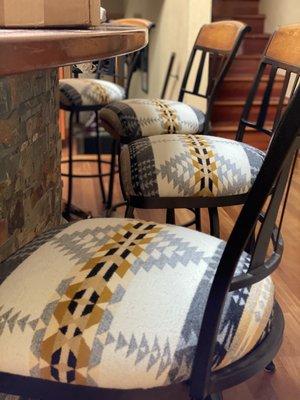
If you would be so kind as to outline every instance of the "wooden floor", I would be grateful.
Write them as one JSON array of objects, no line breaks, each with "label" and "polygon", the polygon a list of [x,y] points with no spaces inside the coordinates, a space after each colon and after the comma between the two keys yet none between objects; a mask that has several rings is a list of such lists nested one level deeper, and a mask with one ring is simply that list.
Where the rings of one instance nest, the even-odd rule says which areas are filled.
[{"label": "wooden floor", "polygon": [[[273,376],[262,372],[245,383],[229,390],[224,393],[224,400],[300,400],[300,264],[300,160],[298,160],[294,177],[293,186],[291,191],[283,229],[283,233],[285,241],[285,253],[280,267],[274,275],[277,295],[277,299],[282,307],[284,312],[286,324],[285,337],[281,350],[276,359],[277,371]],[[100,216],[102,212],[102,202],[100,197],[98,179],[85,179],[83,180],[76,180],[74,198],[75,205],[92,212],[93,216]],[[222,238],[226,239],[239,212],[239,207],[229,207],[221,211]],[[161,211],[144,211],[138,210],[135,217],[162,222],[165,214]],[[180,209],[177,213],[177,223],[182,223],[190,218],[189,212]],[[115,202],[122,200],[118,181],[115,188]],[[80,172],[86,173],[92,171],[92,165],[85,164],[80,167]],[[179,394],[178,398],[173,397],[169,400],[188,400],[185,395]],[[204,232],[208,226],[205,212],[203,212]],[[121,208],[118,215],[123,216]],[[64,195],[66,190],[65,186]]]}]

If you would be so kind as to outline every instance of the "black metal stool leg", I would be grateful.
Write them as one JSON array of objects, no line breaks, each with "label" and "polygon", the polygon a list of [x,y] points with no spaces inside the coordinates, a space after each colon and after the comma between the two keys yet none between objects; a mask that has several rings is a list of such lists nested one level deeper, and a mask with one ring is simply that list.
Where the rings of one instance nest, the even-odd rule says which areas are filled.
[{"label": "black metal stool leg", "polygon": [[223,396],[222,393],[214,393],[216,394],[212,394],[208,396],[205,400],[223,400]]},{"label": "black metal stool leg", "polygon": [[127,206],[126,209],[125,214],[125,218],[134,218],[134,207],[130,206]]},{"label": "black metal stool leg", "polygon": [[68,193],[67,202],[66,206],[65,211],[66,216],[69,216],[71,212],[72,206],[73,183],[73,127],[74,113],[75,112],[71,111],[69,117],[69,125],[68,146]]},{"label": "black metal stool leg", "polygon": [[106,205],[106,210],[110,210],[112,207],[113,201],[113,197],[114,181],[116,170],[115,172],[116,162],[116,158],[118,142],[115,140],[113,140],[112,145],[111,160],[110,167],[109,184],[109,188],[108,197]]},{"label": "black metal stool leg", "polygon": [[274,362],[272,360],[272,362],[268,364],[265,368],[265,372],[272,374],[276,372],[276,366]]},{"label": "black metal stool leg", "polygon": [[252,254],[254,250],[256,241],[254,232],[250,237],[248,242],[245,248],[245,251],[249,253],[250,254]]},{"label": "black metal stool leg", "polygon": [[201,216],[201,210],[199,209],[195,209],[195,224],[196,230],[200,232],[202,231]]},{"label": "black metal stool leg", "polygon": [[95,111],[95,115],[96,119],[95,124],[96,124],[97,144],[97,153],[98,167],[98,171],[99,177],[100,187],[103,203],[106,204],[106,196],[104,184],[103,179],[102,165],[101,152],[100,137],[99,120],[98,111]]},{"label": "black metal stool leg", "polygon": [[215,208],[210,208],[208,209],[209,213],[210,225],[210,231],[211,235],[216,237],[219,238],[220,238],[220,228],[219,219],[218,208],[214,207]]},{"label": "black metal stool leg", "polygon": [[168,224],[175,225],[175,210],[173,209],[167,209],[166,216],[166,223]]}]

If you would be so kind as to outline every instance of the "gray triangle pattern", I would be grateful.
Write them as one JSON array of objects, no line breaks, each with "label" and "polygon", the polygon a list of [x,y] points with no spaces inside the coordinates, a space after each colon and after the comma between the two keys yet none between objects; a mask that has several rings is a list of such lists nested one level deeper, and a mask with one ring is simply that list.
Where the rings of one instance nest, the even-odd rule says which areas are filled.
[{"label": "gray triangle pattern", "polygon": [[24,332],[26,325],[30,317],[30,315],[28,315],[23,318],[21,318],[18,322],[18,324],[22,332]]},{"label": "gray triangle pattern", "polygon": [[157,378],[161,376],[166,369],[170,366],[172,362],[171,357],[171,352],[170,347],[168,339],[165,345],[163,353],[157,375]]},{"label": "gray triangle pattern", "polygon": [[13,332],[17,325],[21,331],[24,332],[27,326],[30,326],[33,331],[35,330],[38,323],[39,319],[37,319],[30,321],[30,314],[23,316],[20,317],[21,311],[19,311],[15,313],[13,313],[13,308],[10,309],[0,316],[0,335],[2,334],[6,326],[7,326],[11,334]]},{"label": "gray triangle pattern", "polygon": [[0,321],[0,334],[1,336],[3,332],[6,324],[6,321],[2,321],[1,323]]},{"label": "gray triangle pattern", "polygon": [[115,304],[121,302],[122,299],[125,293],[125,289],[119,284],[114,292],[113,296],[112,297],[109,304]]},{"label": "gray triangle pattern", "polygon": [[34,334],[30,349],[35,357],[39,358],[40,354],[40,347],[44,336],[46,331],[46,328],[42,328],[44,329],[37,330]]},{"label": "gray triangle pattern", "polygon": [[71,278],[63,280],[62,281],[56,290],[57,293],[61,296],[63,296],[70,285],[74,278],[75,277],[71,277]]},{"label": "gray triangle pattern", "polygon": [[39,319],[36,319],[30,322],[29,323],[29,324],[33,331],[35,331],[36,328],[39,321]]},{"label": "gray triangle pattern", "polygon": [[100,340],[96,338],[93,344],[93,351],[91,357],[90,356],[89,368],[92,368],[100,364],[101,362],[104,347]]},{"label": "gray triangle pattern", "polygon": [[[55,310],[58,303],[58,300],[57,300],[47,304],[47,305],[43,311],[41,318],[42,322],[46,325],[48,325],[53,315]],[[34,329],[36,328],[31,327]]]},{"label": "gray triangle pattern", "polygon": [[122,333],[119,333],[119,335],[116,346],[115,351],[119,350],[129,345],[128,344],[128,343]]},{"label": "gray triangle pattern", "polygon": [[0,322],[1,320],[7,322],[8,318],[9,319],[11,312],[12,314],[13,308],[11,308],[11,309],[7,311],[3,314],[0,316]]},{"label": "gray triangle pattern", "polygon": [[15,325],[19,316],[21,312],[20,310],[19,312],[14,315],[8,320],[7,321],[8,326],[11,333],[13,332]]},{"label": "gray triangle pattern", "polygon": [[66,232],[61,234],[59,237],[55,237],[51,239],[50,243],[56,247],[58,251],[62,252],[63,254],[76,262],[76,264],[81,264],[87,262],[94,254],[97,249],[104,243],[111,239],[111,235],[123,225],[119,224],[112,228],[111,226],[102,227],[98,227],[91,229],[86,229],[82,231],[77,231],[70,234]]},{"label": "gray triangle pattern", "polygon": [[161,349],[160,349],[157,337],[155,337],[155,340],[153,346],[151,350],[151,354],[149,360],[147,368],[147,372],[156,364],[158,363],[161,357]]},{"label": "gray triangle pattern", "polygon": [[105,343],[105,345],[107,345],[111,344],[115,342],[115,339],[111,333],[108,333]]},{"label": "gray triangle pattern", "polygon": [[[178,237],[174,234],[164,230],[162,230],[157,236],[155,241],[148,244],[144,251],[147,255],[147,260],[136,259],[131,270],[134,274],[138,273],[140,269],[150,272],[154,268],[162,269],[167,268],[175,268],[179,265],[181,267],[187,265],[192,262],[198,265],[200,259],[204,259],[204,252],[199,250],[199,249],[183,239]],[[173,250],[171,254],[165,251],[168,246],[172,247]],[[160,246],[163,241],[164,245]],[[159,262],[157,261],[159,256]]]},{"label": "gray triangle pattern", "polygon": [[190,158],[188,152],[184,152],[173,157],[172,156],[169,160],[165,160],[165,163],[160,165],[160,169],[157,169],[156,173],[158,176],[161,175],[161,179],[167,178],[168,184],[172,183],[174,188],[178,190],[178,194],[185,196],[192,196],[195,192],[194,178],[195,172],[191,157]]},{"label": "gray triangle pattern", "polygon": [[139,364],[149,353],[150,351],[149,346],[145,335],[144,333],[138,350],[138,352],[137,357],[135,363],[135,365]]},{"label": "gray triangle pattern", "polygon": [[132,335],[129,345],[126,357],[127,358],[131,355],[138,349],[138,345],[134,335]]},{"label": "gray triangle pattern", "polygon": [[35,365],[30,371],[30,376],[32,377],[39,378],[40,376],[40,370],[39,365]]}]

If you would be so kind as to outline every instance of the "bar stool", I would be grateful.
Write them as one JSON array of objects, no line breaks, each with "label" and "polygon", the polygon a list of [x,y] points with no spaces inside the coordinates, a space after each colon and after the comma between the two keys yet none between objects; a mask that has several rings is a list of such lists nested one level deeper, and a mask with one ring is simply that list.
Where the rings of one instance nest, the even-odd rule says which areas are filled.
[{"label": "bar stool", "polygon": [[[193,400],[222,400],[222,391],[247,380],[265,368],[274,373],[273,359],[281,348],[284,330],[284,318],[280,307],[274,297],[274,285],[270,276],[279,266],[283,252],[283,242],[276,220],[289,176],[297,152],[300,146],[300,89],[298,89],[276,130],[262,166],[227,243],[217,238],[185,228],[129,219],[91,219],[65,225],[42,235],[0,265],[0,392],[29,398],[67,400],[123,400],[178,399],[180,395]],[[251,253],[244,252],[248,241],[255,233],[255,247]],[[256,233],[255,228],[258,223],[262,228]]]},{"label": "bar stool", "polygon": [[[113,185],[111,182],[113,178],[112,174],[115,170],[116,166],[115,158],[113,154],[115,150],[115,143],[112,144],[112,156],[111,161],[102,160],[102,156],[99,121],[99,112],[103,107],[111,102],[124,99],[128,97],[132,76],[135,71],[140,55],[140,51],[136,53],[118,58],[118,63],[113,60],[103,61],[99,61],[96,70],[96,79],[78,79],[81,72],[80,66],[73,66],[74,78],[60,80],[60,108],[69,112],[68,153],[68,158],[62,160],[62,164],[68,164],[68,172],[61,175],[68,177],[68,192],[67,201],[64,213],[64,218],[69,219],[71,213],[76,214],[81,217],[87,217],[84,213],[72,206],[73,182],[73,178],[99,178],[100,187],[103,203],[107,204],[107,197],[105,191],[103,177],[110,176],[110,189],[108,199],[112,196],[110,192]],[[73,156],[74,126],[75,117],[78,123],[81,112],[89,112],[94,114],[94,128],[96,132],[96,159],[77,158]],[[73,163],[83,163],[88,162],[97,163],[98,174],[74,174],[73,169]],[[127,75],[123,77],[124,87],[116,83],[119,74],[118,65],[122,64],[126,68]],[[155,25],[148,20],[132,19],[132,25],[146,27],[150,29]],[[102,74],[107,70],[107,64],[109,65],[110,75],[113,76],[113,82],[101,79]],[[109,164],[110,168],[110,173],[103,173],[102,168],[102,164]],[[120,25],[128,25],[128,19],[115,21]]]},{"label": "bar stool", "polygon": [[[220,231],[217,207],[229,206],[243,204],[263,162],[265,153],[243,142],[245,128],[272,135],[288,102],[287,93],[293,78],[291,97],[298,83],[300,70],[300,54],[296,51],[300,38],[300,24],[279,28],[273,35],[263,56],[242,114],[236,140],[232,140],[208,135],[201,135],[199,111],[194,111],[186,104],[173,102],[129,100],[110,104],[99,113],[103,124],[113,134],[128,142],[122,149],[120,160],[122,187],[128,205],[126,216],[132,216],[135,208],[167,208],[167,223],[175,223],[175,208],[185,208],[194,210],[196,215],[196,228],[201,231],[200,208],[208,208],[212,235],[219,237]],[[272,100],[272,89],[279,71],[285,73],[277,108],[273,118],[273,126],[267,127],[265,122],[271,120],[268,110]],[[208,41],[213,39],[208,25],[200,33],[201,42],[205,48],[209,47]],[[263,91],[263,101],[257,106],[255,97],[258,91]],[[131,124],[127,128],[126,123],[127,118],[131,118]],[[146,117],[154,123],[142,123]],[[266,85],[261,81],[268,76]],[[218,32],[220,25],[213,25]],[[197,74],[196,83],[198,88],[199,78]],[[211,133],[204,128],[204,133]],[[208,126],[208,120],[203,124]],[[183,87],[185,88],[186,78]]]}]

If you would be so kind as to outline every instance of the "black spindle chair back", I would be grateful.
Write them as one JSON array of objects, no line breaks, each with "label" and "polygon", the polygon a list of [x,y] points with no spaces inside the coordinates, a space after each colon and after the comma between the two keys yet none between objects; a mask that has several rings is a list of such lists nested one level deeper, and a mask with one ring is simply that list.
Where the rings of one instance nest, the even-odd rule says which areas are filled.
[{"label": "black spindle chair back", "polygon": [[96,74],[96,78],[100,79],[104,77],[108,77],[112,79],[114,83],[122,82],[125,92],[125,98],[128,98],[129,94],[130,87],[135,70],[136,71],[139,61],[140,55],[140,51],[135,52],[135,53],[111,59],[101,60],[98,63]]},{"label": "black spindle chair back", "polygon": [[[202,399],[212,392],[218,381],[218,390],[238,383],[252,375],[255,370],[263,369],[265,361],[270,362],[280,346],[282,332],[276,332],[275,337],[278,343],[269,343],[266,351],[255,354],[248,364],[243,360],[235,363],[240,373],[234,376],[233,372],[235,368],[233,365],[212,373],[213,357],[218,329],[226,297],[228,292],[247,287],[262,280],[273,272],[280,262],[283,250],[282,239],[276,225],[276,221],[279,208],[284,196],[286,186],[290,184],[289,176],[294,165],[300,144],[300,86],[292,98],[288,107],[277,126],[263,165],[244,206],[234,227],[219,264],[211,289],[202,323],[192,372],[190,393],[193,399]],[[255,245],[259,255],[254,251],[255,264],[249,267],[248,273],[238,276],[234,276],[236,266],[252,235],[259,221],[262,225],[257,236]],[[274,245],[272,253],[267,255],[267,248],[270,242]],[[266,358],[266,353],[270,352],[270,359]]]},{"label": "black spindle chair back", "polygon": [[[241,22],[235,21],[220,21],[205,25],[201,28],[190,56],[186,69],[181,87],[178,100],[182,103],[186,95],[190,95],[202,98],[207,101],[207,106],[206,119],[204,129],[204,134],[209,133],[212,107],[218,89],[222,83],[238,51],[245,34],[250,31],[250,28]],[[191,89],[189,88],[194,72],[196,72],[194,82]],[[208,80],[205,72],[209,69]]]},{"label": "black spindle chair back", "polygon": [[[246,128],[252,128],[257,131],[272,136],[284,110],[288,104],[290,98],[292,98],[299,83],[300,69],[300,23],[279,28],[271,37],[261,61],[252,87],[249,93],[242,115],[237,133],[236,140],[243,141]],[[263,87],[263,97],[256,117],[252,112],[258,93]],[[282,83],[279,88],[280,92],[278,99],[278,94],[274,93],[275,83],[279,84],[277,77],[283,77]],[[275,109],[275,116],[268,115],[271,103]]]}]

